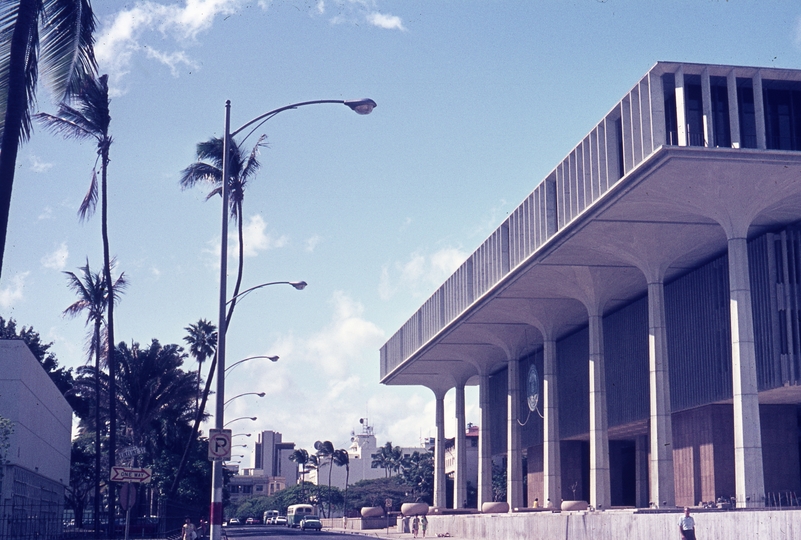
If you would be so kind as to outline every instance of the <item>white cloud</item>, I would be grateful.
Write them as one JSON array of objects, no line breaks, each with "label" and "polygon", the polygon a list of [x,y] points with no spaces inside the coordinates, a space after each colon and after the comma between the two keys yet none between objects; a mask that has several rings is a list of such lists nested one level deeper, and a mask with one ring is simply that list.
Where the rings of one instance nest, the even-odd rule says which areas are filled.
[{"label": "white cloud", "polygon": [[314,235],[306,240],[305,245],[305,250],[308,252],[313,252],[322,239],[319,235]]},{"label": "white cloud", "polygon": [[[285,235],[275,236],[266,232],[266,223],[260,215],[255,215],[250,218],[243,228],[244,244],[244,251],[245,257],[253,257],[257,256],[259,252],[282,247],[287,244],[288,239]],[[234,235],[232,240],[229,240],[229,245],[233,245],[234,249],[238,251],[238,241]]]},{"label": "white cloud", "polygon": [[61,271],[66,267],[66,263],[69,255],[69,251],[66,242],[62,242],[54,251],[44,256],[41,260],[41,264],[46,268]]},{"label": "white cloud", "polygon": [[48,206],[46,206],[43,210],[38,216],[38,220],[48,220],[53,218],[53,212],[52,207]]},{"label": "white cloud", "polygon": [[364,306],[341,292],[335,292],[333,296],[334,313],[328,325],[315,335],[310,338],[306,344],[306,360],[314,365],[316,370],[320,370],[330,375],[346,373],[349,369],[353,369],[355,360],[374,356],[385,336],[383,331],[373,323],[363,318]]},{"label": "white cloud", "polygon": [[8,286],[0,290],[0,307],[7,309],[13,306],[23,298],[23,291],[26,279],[31,272],[24,272],[15,275],[11,280],[11,284]]},{"label": "white cloud", "polygon": [[52,168],[54,164],[45,162],[39,159],[38,156],[32,154],[28,157],[30,164],[30,170],[35,173],[41,173],[46,172]]},{"label": "white cloud", "polygon": [[411,254],[407,262],[397,262],[383,267],[380,279],[379,292],[381,299],[387,300],[393,297],[400,291],[409,292],[415,297],[422,297],[430,295],[436,287],[440,286],[466,259],[468,254],[457,248],[447,247],[426,256],[418,252]]},{"label": "white cloud", "polygon": [[404,31],[406,30],[400,17],[392,15],[375,12],[372,12],[366,16],[367,21],[371,24],[380,28],[387,29],[394,29]]},{"label": "white cloud", "polygon": [[[216,17],[233,14],[245,0],[186,0],[180,4],[165,5],[149,0],[144,0],[118,12],[102,22],[95,52],[102,70],[109,72],[113,88],[118,90],[120,79],[128,73],[130,64],[134,55],[144,52],[146,56],[164,64],[176,75],[178,65],[196,68],[195,64],[183,50],[193,43],[199,34],[210,29]],[[163,50],[158,50],[151,45],[156,42],[163,43]],[[149,31],[161,34],[157,39],[150,39]]]}]

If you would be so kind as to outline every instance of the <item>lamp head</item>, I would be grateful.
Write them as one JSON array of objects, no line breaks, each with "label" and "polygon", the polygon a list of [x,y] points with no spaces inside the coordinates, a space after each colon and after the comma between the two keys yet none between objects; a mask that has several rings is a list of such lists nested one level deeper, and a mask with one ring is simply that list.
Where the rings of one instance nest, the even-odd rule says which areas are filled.
[{"label": "lamp head", "polygon": [[296,282],[289,282],[289,284],[297,290],[303,290],[307,286],[307,282],[303,281],[300,281]]},{"label": "lamp head", "polygon": [[270,357],[266,357],[273,362],[277,362],[279,359],[279,357],[277,356],[268,356]]},{"label": "lamp head", "polygon": [[255,394],[260,397],[264,397],[266,394],[265,392],[262,392]]},{"label": "lamp head", "polygon": [[366,115],[371,113],[373,109],[377,106],[376,102],[368,98],[357,100],[348,100],[343,103],[350,108],[358,114],[362,115]]}]

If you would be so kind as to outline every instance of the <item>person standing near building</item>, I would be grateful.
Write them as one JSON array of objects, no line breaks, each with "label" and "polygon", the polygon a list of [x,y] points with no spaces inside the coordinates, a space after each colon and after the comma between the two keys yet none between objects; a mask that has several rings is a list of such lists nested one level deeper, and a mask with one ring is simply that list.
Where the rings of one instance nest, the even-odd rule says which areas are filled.
[{"label": "person standing near building", "polygon": [[682,540],[696,540],[695,533],[695,526],[694,519],[690,515],[690,511],[689,507],[684,507],[684,515],[680,518],[679,523],[679,529],[681,536]]},{"label": "person standing near building", "polygon": [[426,515],[423,515],[421,519],[421,523],[422,537],[424,538],[426,537],[426,533],[428,522]]},{"label": "person standing near building", "polygon": [[196,529],[194,525],[188,517],[185,519],[185,523],[182,528],[182,535],[181,540],[194,540],[197,538],[197,534]]},{"label": "person standing near building", "polygon": [[412,529],[413,537],[417,539],[419,528],[419,516],[415,515],[412,522]]}]

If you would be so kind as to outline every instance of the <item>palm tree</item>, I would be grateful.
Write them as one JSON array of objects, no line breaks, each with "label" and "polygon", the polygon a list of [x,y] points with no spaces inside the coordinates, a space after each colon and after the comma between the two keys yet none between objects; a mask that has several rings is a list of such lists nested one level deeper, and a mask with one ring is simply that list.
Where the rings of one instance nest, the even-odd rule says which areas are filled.
[{"label": "palm tree", "polygon": [[343,507],[343,516],[346,515],[347,499],[348,488],[349,480],[349,455],[346,449],[338,449],[333,452],[332,459],[333,463],[340,467],[344,466],[346,469],[346,478],[345,493]]},{"label": "palm tree", "polygon": [[42,73],[58,100],[62,100],[80,91],[83,78],[95,72],[96,66],[93,48],[95,23],[90,0],[21,0],[2,2],[0,6],[0,119],[0,225],[0,267],[1,271],[9,217],[16,161],[19,145],[28,139],[32,130],[31,110],[34,106],[41,61]]},{"label": "palm tree", "polygon": [[329,466],[328,485],[328,517],[331,517],[331,475],[333,464],[333,455],[335,451],[333,444],[329,441],[315,441],[314,446],[319,462],[320,467],[327,461]]},{"label": "palm tree", "polygon": [[197,379],[198,394],[196,397],[196,408],[199,407],[202,363],[216,352],[217,336],[216,326],[212,323],[204,319],[199,319],[197,323],[191,324],[184,328],[188,333],[183,339],[189,346],[189,352],[196,360],[198,364]]},{"label": "palm tree", "polygon": [[391,441],[384,444],[377,453],[371,455],[372,460],[371,465],[372,468],[383,468],[385,471],[385,477],[391,477],[393,471],[397,472],[400,469],[402,457],[402,450],[397,446],[393,447]]},{"label": "palm tree", "polygon": [[[112,140],[109,130],[111,118],[109,109],[108,76],[104,74],[98,78],[85,76],[77,90],[69,96],[74,97],[75,107],[64,101],[60,104],[57,115],[42,113],[35,115],[48,130],[68,138],[96,140],[101,172],[101,230],[104,260],[104,273],[107,290],[112,289],[111,262],[108,233],[108,203],[107,180],[110,147]],[[113,354],[114,336],[114,302],[109,296],[107,310],[107,329],[108,343],[106,360],[109,372],[111,402],[110,400],[110,468],[115,465],[116,437],[115,389],[116,380]],[[94,212],[97,200],[97,160],[96,163],[89,189],[79,209],[80,219],[88,219]]]},{"label": "palm tree", "polygon": [[[92,325],[92,330],[87,339],[87,351],[90,359],[94,356],[96,374],[100,373],[101,354],[102,346],[101,330],[104,320],[104,314],[108,304],[108,289],[105,280],[97,273],[92,273],[87,259],[85,266],[80,268],[82,273],[80,277],[72,272],[65,272],[68,279],[68,287],[78,295],[78,300],[64,310],[64,315],[74,317],[86,311],[86,325]],[[95,459],[95,496],[94,500],[95,530],[99,532],[100,474],[101,445],[100,418],[100,405],[96,402]],[[123,272],[117,279],[113,286],[113,297],[116,302],[127,285]],[[95,376],[95,398],[99,398],[99,378]]]},{"label": "palm tree", "polygon": [[[244,255],[243,203],[246,186],[260,168],[258,157],[259,149],[265,145],[266,136],[262,135],[245,158],[244,148],[237,144],[230,144],[229,175],[228,181],[230,216],[237,223],[238,239],[238,268],[236,281],[227,319],[231,317],[240,290],[243,273]],[[222,170],[223,142],[222,138],[212,138],[207,141],[197,144],[196,151],[198,160],[182,171],[180,183],[182,189],[187,189],[202,183],[210,184],[214,187],[207,195],[206,200],[222,193]]]},{"label": "palm tree", "polygon": [[290,455],[289,459],[294,462],[298,465],[300,469],[301,479],[301,490],[302,496],[305,501],[305,479],[306,467],[309,462],[310,455],[307,450],[300,448],[302,449],[295,449],[293,453]]}]

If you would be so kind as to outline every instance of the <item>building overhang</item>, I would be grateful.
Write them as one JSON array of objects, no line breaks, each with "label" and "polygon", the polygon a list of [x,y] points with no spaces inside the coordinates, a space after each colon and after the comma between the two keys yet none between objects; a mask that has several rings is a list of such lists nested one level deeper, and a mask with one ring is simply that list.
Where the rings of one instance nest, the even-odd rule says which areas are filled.
[{"label": "building overhang", "polygon": [[[541,348],[547,332],[554,341],[588,324],[587,301],[578,299],[576,284],[584,283],[582,275],[590,270],[603,291],[603,313],[609,313],[647,294],[648,282],[658,276],[667,283],[727,251],[728,237],[743,235],[751,238],[801,220],[801,153],[789,151],[671,146],[661,146],[540,246],[382,378],[382,384],[451,387],[457,384],[476,384],[478,372],[495,372],[503,367],[513,352],[518,355]],[[654,261],[662,259],[664,267],[654,268]],[[742,232],[740,223],[750,224]]]}]

